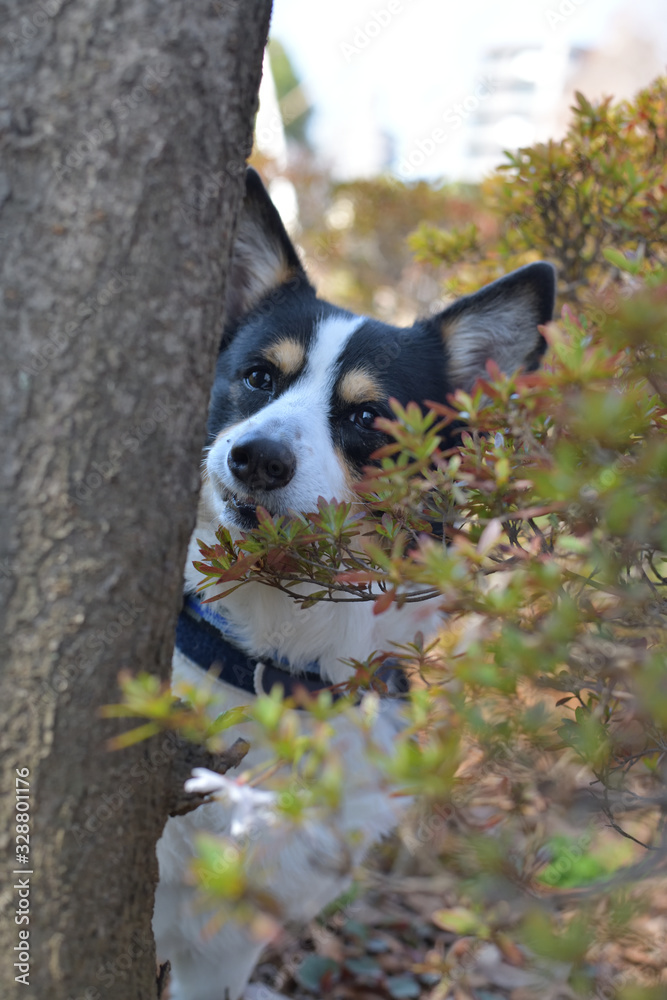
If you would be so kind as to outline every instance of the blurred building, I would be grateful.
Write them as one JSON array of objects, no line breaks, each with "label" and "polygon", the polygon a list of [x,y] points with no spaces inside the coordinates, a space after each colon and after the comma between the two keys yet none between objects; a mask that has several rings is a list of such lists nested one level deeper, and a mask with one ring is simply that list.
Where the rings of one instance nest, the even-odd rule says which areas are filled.
[{"label": "blurred building", "polygon": [[461,176],[468,180],[478,180],[500,163],[505,150],[511,150],[556,138],[564,93],[571,93],[570,83],[586,54],[580,49],[554,45],[548,46],[537,44],[494,48],[482,55],[480,75],[491,82],[491,97],[472,113],[468,121],[461,165]]},{"label": "blurred building", "polygon": [[558,39],[513,46],[507,45],[487,50],[481,58],[479,76],[492,82],[493,94],[469,118],[459,153],[458,173],[463,180],[478,180],[503,161],[503,151],[563,137],[568,128],[575,91],[581,91],[590,101],[612,95],[615,100],[632,97],[639,89],[664,70],[657,47],[643,35],[638,34],[630,18],[623,14],[616,22],[608,39],[600,49],[590,49],[561,43]]}]

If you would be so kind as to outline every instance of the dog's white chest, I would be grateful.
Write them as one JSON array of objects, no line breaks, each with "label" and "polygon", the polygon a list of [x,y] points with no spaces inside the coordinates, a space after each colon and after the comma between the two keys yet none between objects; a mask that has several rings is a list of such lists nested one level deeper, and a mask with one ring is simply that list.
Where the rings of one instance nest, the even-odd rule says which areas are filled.
[{"label": "dog's white chest", "polygon": [[[380,767],[371,763],[368,756],[369,742],[381,753],[389,753],[402,724],[400,703],[390,700],[376,704],[373,724],[369,729],[346,717],[337,718],[329,752],[339,758],[346,778],[344,790],[336,815],[319,816],[316,810],[298,828],[261,809],[240,839],[254,878],[274,897],[284,921],[306,921],[344,891],[356,866],[370,845],[395,826],[405,802],[390,795]],[[233,807],[217,800],[186,815],[169,819],[157,849],[160,872],[154,920],[158,957],[170,959],[172,966],[171,1000],[224,1000],[226,989],[232,999],[240,995],[265,944],[240,925],[227,924],[210,936],[212,911],[205,909],[191,883],[189,867],[195,854],[197,835],[203,833],[229,837],[234,818]],[[260,745],[250,723],[230,730],[233,739],[241,735],[252,744],[243,768],[253,768],[267,760],[267,751]],[[174,682],[201,683],[202,670],[177,652],[174,661]],[[249,702],[248,694],[215,681],[220,710]],[[298,795],[303,784],[297,775],[281,793]],[[304,712],[298,712],[300,726],[307,728],[308,720]]]}]

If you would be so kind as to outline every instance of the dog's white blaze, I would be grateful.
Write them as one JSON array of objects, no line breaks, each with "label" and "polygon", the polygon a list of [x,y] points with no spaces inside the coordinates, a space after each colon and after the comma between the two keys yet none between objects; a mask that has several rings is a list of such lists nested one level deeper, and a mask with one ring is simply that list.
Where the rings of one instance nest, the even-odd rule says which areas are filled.
[{"label": "dog's white blaze", "polygon": [[[213,481],[243,496],[243,490],[234,480],[228,466],[229,453],[236,442],[250,432],[281,437],[288,441],[296,456],[296,473],[288,485],[259,497],[276,513],[284,513],[291,509],[301,512],[314,510],[321,495],[327,500],[350,500],[345,472],[334,448],[329,424],[330,404],[336,362],[349,339],[364,321],[364,317],[339,317],[326,318],[320,322],[303,374],[289,390],[245,421],[235,426],[228,436],[218,440],[210,450],[207,461],[207,467]],[[226,503],[219,497],[213,496],[213,511],[222,524],[233,519]]]},{"label": "dog's white blaze", "polygon": [[332,387],[335,364],[350,337],[366,321],[364,316],[335,316],[324,320],[320,323],[314,344],[309,353],[306,373],[314,379],[322,379],[322,389],[328,388],[327,397]]},{"label": "dog's white blaze", "polygon": [[[191,562],[199,557],[196,537],[214,545],[216,528],[221,524],[233,528],[233,516],[216,487],[216,480],[235,490],[226,459],[234,442],[251,430],[284,435],[297,453],[297,472],[289,485],[268,494],[274,510],[291,508],[303,512],[315,509],[318,498],[348,500],[349,487],[330,434],[329,411],[337,360],[354,331],[364,322],[364,317],[337,317],[321,321],[303,375],[290,390],[216,442],[207,459],[209,476],[203,487],[198,522],[190,547],[186,572],[186,589],[195,590],[202,578]],[[256,656],[286,657],[294,669],[303,669],[316,660],[324,677],[338,683],[348,677],[351,669],[340,661],[351,658],[363,659],[392,642],[403,643],[411,641],[419,627],[427,631],[435,610],[418,605],[400,610],[392,608],[380,617],[373,616],[370,603],[322,603],[303,612],[290,597],[262,584],[250,584],[225,598],[223,613],[228,617],[239,641]],[[228,589],[223,585],[209,589],[208,596]]]}]

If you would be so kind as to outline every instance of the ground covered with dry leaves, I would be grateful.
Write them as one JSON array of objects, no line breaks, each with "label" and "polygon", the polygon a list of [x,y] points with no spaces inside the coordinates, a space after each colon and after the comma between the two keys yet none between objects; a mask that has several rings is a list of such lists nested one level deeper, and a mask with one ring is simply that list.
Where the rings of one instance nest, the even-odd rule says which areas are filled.
[{"label": "ground covered with dry leaves", "polygon": [[[436,1000],[564,1000],[581,996],[568,983],[572,964],[555,960],[541,959],[498,933],[492,941],[446,929],[437,914],[444,909],[456,910],[458,900],[453,878],[423,875],[391,876],[370,871],[356,901],[340,912],[311,923],[306,929],[284,932],[258,966],[247,1000],[274,1000],[274,994],[296,1000],[329,997],[338,1000],[393,1000],[404,998]],[[634,918],[623,942],[610,942],[590,956],[595,987],[582,994],[608,1000],[629,986],[663,987],[656,995],[667,997],[667,878],[656,878],[637,893],[652,898],[646,910]],[[565,908],[577,908],[576,893],[568,893],[561,905]],[[513,924],[512,905],[507,904],[507,922]]]},{"label": "ground covered with dry leaves", "polygon": [[[379,845],[349,896],[309,926],[283,932],[257,968],[246,1000],[331,998],[335,1000],[564,1000],[581,996],[610,1000],[617,997],[667,997],[667,865],[610,827],[600,811],[590,776],[576,761],[544,753],[537,769],[523,775],[515,760],[490,769],[473,750],[460,771],[462,793],[456,797],[456,806],[412,817],[403,830]],[[596,931],[583,963],[574,963],[566,954],[545,956],[534,951],[518,928],[537,909],[562,915],[565,926],[583,913]],[[486,911],[470,901],[475,898],[459,860],[469,841],[501,842],[507,827],[514,838],[517,881],[506,871],[489,877],[484,892]],[[633,835],[651,834],[649,819],[628,819]],[[607,902],[613,892],[618,901],[612,917]]]}]

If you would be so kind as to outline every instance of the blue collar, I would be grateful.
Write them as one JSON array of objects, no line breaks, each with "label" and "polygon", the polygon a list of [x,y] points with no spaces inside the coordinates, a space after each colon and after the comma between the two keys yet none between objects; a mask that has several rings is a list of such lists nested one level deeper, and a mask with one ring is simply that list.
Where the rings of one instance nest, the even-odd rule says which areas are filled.
[{"label": "blue collar", "polygon": [[186,657],[208,673],[232,686],[252,694],[269,693],[276,684],[281,684],[286,698],[292,696],[300,686],[310,692],[316,692],[329,688],[330,684],[322,679],[316,662],[300,673],[295,674],[271,659],[250,657],[235,643],[233,630],[229,622],[209,604],[202,604],[195,595],[186,595],[183,608],[179,616],[176,632],[176,648]]},{"label": "blue collar", "polygon": [[[202,604],[196,595],[185,595],[183,608],[178,619],[176,633],[176,648],[188,659],[214,677],[252,695],[269,694],[275,685],[281,685],[286,698],[294,695],[299,687],[313,694],[334,687],[322,679],[317,662],[297,674],[268,658],[257,659],[249,656],[235,643],[232,625],[210,604]],[[407,676],[397,661],[388,659],[376,671],[375,676],[384,684],[387,697],[405,698],[410,687]],[[342,695],[334,689],[332,693],[335,700]]]}]

